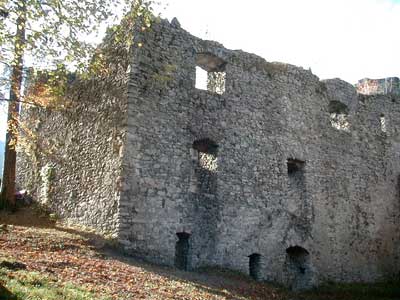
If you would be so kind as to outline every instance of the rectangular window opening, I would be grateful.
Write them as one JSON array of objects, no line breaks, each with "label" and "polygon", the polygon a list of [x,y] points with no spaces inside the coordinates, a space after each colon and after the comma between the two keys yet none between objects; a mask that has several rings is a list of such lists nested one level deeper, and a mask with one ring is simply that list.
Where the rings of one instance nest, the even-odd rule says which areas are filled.
[{"label": "rectangular window opening", "polygon": [[289,176],[295,176],[295,175],[303,172],[305,163],[304,161],[296,159],[288,159],[287,162],[287,172]]},{"label": "rectangular window opening", "polygon": [[217,188],[217,178],[218,160],[217,156],[218,150],[218,145],[210,139],[206,138],[204,139],[196,140],[193,144],[193,149],[197,151],[197,162],[195,168],[195,172],[197,183],[197,193],[216,194]]},{"label": "rectangular window opening", "polygon": [[198,66],[196,66],[196,82],[195,86],[197,89],[206,90],[207,90],[208,74],[205,70]]},{"label": "rectangular window opening", "polygon": [[380,121],[381,131],[384,133],[388,132],[387,131],[387,122],[384,115],[382,113],[380,117]]},{"label": "rectangular window opening", "polygon": [[297,212],[304,211],[307,207],[307,201],[306,203],[307,195],[306,180],[305,165],[305,161],[293,158],[289,158],[287,161],[287,185],[288,209],[292,212],[299,211]]},{"label": "rectangular window opening", "polygon": [[195,86],[197,89],[206,90],[212,93],[221,95],[225,92],[226,74],[225,70],[226,66],[226,62],[220,58],[210,53],[199,53],[196,57],[196,81]]},{"label": "rectangular window opening", "polygon": [[224,72],[208,72],[207,89],[208,91],[221,95],[226,92],[225,91],[225,83],[226,73]]},{"label": "rectangular window opening", "polygon": [[330,101],[328,108],[328,110],[330,114],[330,120],[332,127],[338,130],[345,131],[350,131],[349,113],[349,109],[346,104],[343,103],[339,101]]}]

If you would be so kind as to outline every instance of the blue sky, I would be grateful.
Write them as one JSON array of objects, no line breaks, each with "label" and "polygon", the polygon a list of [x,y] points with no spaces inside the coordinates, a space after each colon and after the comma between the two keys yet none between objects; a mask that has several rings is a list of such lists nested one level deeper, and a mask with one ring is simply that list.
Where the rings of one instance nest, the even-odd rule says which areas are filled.
[{"label": "blue sky", "polygon": [[[165,17],[171,19],[176,16],[184,28],[195,35],[205,39],[217,40],[230,49],[240,49],[260,55],[269,61],[277,61],[289,63],[310,69],[322,79],[339,77],[351,83],[365,77],[380,78],[391,76],[400,76],[400,0],[280,0],[161,0],[161,6],[157,9]],[[5,138],[5,114],[0,106],[0,140]]]}]

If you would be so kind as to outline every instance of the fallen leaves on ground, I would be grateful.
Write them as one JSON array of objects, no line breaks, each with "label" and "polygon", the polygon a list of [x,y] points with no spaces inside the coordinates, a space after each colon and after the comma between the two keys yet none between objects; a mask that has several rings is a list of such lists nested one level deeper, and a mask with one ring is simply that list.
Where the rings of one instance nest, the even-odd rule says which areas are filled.
[{"label": "fallen leaves on ground", "polygon": [[0,233],[0,259],[10,259],[26,265],[28,271],[34,271],[52,278],[58,283],[70,283],[80,286],[98,295],[109,295],[114,299],[186,299],[190,300],[219,299],[277,299],[283,299],[283,294],[274,288],[262,283],[257,283],[242,276],[222,272],[204,273],[183,272],[174,269],[146,264],[110,251],[105,252],[95,247],[91,240],[83,234],[74,233],[62,228],[45,228],[14,226],[9,225],[6,230]]}]

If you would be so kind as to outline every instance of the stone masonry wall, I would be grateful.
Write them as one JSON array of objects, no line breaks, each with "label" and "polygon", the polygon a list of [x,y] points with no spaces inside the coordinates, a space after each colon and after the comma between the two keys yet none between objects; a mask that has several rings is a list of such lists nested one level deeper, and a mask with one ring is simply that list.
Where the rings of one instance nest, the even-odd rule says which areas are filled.
[{"label": "stone masonry wall", "polygon": [[356,85],[356,87],[359,93],[368,95],[373,94],[386,94],[390,93],[400,95],[400,79],[396,77],[390,77],[382,79],[371,79],[365,78],[359,81]]},{"label": "stone masonry wall", "polygon": [[[128,92],[128,123],[121,202],[121,240],[126,251],[153,261],[186,269],[214,265],[238,270],[264,280],[281,282],[296,289],[311,286],[323,280],[349,281],[374,281],[394,275],[400,270],[399,249],[399,143],[400,97],[393,95],[362,96],[357,94],[353,86],[337,79],[322,82],[310,72],[290,65],[267,62],[258,56],[240,51],[232,51],[215,42],[201,40],[189,34],[174,20],[171,24],[162,20],[147,30],[136,35],[136,40],[141,46],[135,50]],[[225,92],[195,89],[196,64],[210,73],[208,77],[226,72]],[[201,176],[198,170],[203,164],[202,157],[208,157],[213,167],[203,169]],[[217,182],[213,188],[210,182]]]},{"label": "stone masonry wall", "polygon": [[105,61],[107,74],[94,76],[90,79],[73,82],[65,97],[64,108],[51,109],[24,105],[21,116],[25,126],[31,129],[37,139],[32,139],[29,147],[25,147],[18,153],[17,172],[19,186],[28,190],[31,195],[67,222],[86,226],[104,234],[117,235],[119,228],[119,203],[121,183],[122,157],[123,156],[127,114],[127,67],[130,63],[126,49],[109,44],[106,40],[101,49],[105,50],[104,55],[112,56],[112,62]]},{"label": "stone masonry wall", "polygon": [[[116,236],[125,252],[159,263],[190,269],[205,266],[217,266],[238,270],[256,279],[280,282],[294,289],[310,287],[325,280],[344,281],[376,281],[399,274],[400,266],[400,158],[400,96],[393,94],[359,95],[353,86],[339,79],[321,81],[309,71],[291,65],[268,62],[253,54],[225,49],[221,44],[196,38],[181,28],[177,21],[160,20],[135,32],[134,48],[121,57],[129,67],[118,68],[108,76],[78,85],[72,97],[74,105],[71,110],[43,111],[36,108],[25,109],[23,116],[39,134],[38,144],[54,148],[53,154],[37,151],[33,158],[21,154],[18,159],[19,182],[64,218]],[[198,72],[205,72],[209,82],[202,85],[196,83]]]}]

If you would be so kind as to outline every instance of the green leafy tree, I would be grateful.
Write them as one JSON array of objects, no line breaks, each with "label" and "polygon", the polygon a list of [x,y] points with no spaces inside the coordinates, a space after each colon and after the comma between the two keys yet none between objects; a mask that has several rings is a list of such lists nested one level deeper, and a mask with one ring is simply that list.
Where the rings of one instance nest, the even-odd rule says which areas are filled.
[{"label": "green leafy tree", "polygon": [[15,208],[16,150],[20,102],[24,102],[23,89],[24,70],[26,69],[25,61],[29,60],[37,66],[43,66],[47,69],[64,69],[59,66],[66,64],[80,70],[85,70],[90,62],[93,66],[93,57],[94,45],[88,41],[93,40],[93,36],[105,23],[111,25],[124,15],[133,18],[149,10],[152,1],[141,0],[0,0],[0,63],[8,68],[9,76],[8,81],[10,88],[10,94],[8,99],[8,122],[3,179],[0,201],[3,207]]}]

